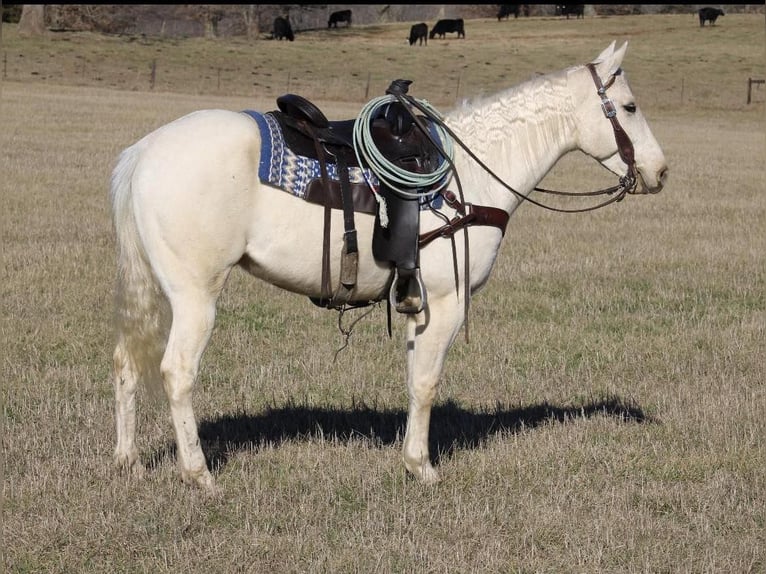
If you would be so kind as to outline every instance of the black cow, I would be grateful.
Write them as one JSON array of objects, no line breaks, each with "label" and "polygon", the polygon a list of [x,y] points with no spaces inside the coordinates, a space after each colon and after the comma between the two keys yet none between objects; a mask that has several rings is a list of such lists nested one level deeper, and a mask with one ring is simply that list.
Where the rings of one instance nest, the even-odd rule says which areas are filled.
[{"label": "black cow", "polygon": [[294,35],[290,23],[288,19],[283,17],[276,17],[274,21],[273,30],[273,38],[279,40],[286,39],[290,41],[294,41]]},{"label": "black cow", "polygon": [[346,22],[349,27],[352,21],[352,12],[350,9],[332,12],[328,21],[328,28],[333,27],[337,28],[338,23],[342,22]]},{"label": "black cow", "polygon": [[555,11],[556,15],[566,15],[567,19],[569,19],[570,15],[574,15],[577,19],[584,18],[584,5],[564,4],[566,5],[556,5]]},{"label": "black cow", "polygon": [[427,44],[428,27],[426,23],[419,23],[411,27],[409,38],[409,45],[413,45],[419,40],[419,45],[423,45],[424,41]]},{"label": "black cow", "polygon": [[711,26],[715,24],[715,22],[719,16],[725,16],[723,10],[715,8],[709,7],[706,7],[699,9],[698,14],[699,15],[700,27],[704,26],[705,21],[709,21]]},{"label": "black cow", "polygon": [[503,18],[508,19],[511,14],[514,18],[518,18],[520,9],[520,6],[517,4],[512,4],[510,5],[506,4],[504,5],[500,5],[499,11],[497,15],[498,21],[501,21]]},{"label": "black cow", "polygon": [[446,19],[438,20],[434,27],[432,29],[428,38],[433,39],[437,35],[441,38],[445,38],[446,33],[457,33],[458,37],[465,38],[464,25],[463,18],[459,19]]}]

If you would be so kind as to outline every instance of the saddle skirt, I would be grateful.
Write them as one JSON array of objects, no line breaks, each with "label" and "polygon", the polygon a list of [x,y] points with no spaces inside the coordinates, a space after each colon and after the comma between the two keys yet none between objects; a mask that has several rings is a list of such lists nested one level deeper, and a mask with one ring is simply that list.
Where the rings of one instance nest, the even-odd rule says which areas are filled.
[{"label": "saddle skirt", "polygon": [[[301,199],[306,199],[309,184],[314,180],[321,180],[321,169],[319,160],[296,153],[288,146],[280,124],[271,112],[262,113],[251,110],[243,110],[257,123],[262,141],[258,173],[260,181],[279,188]],[[348,166],[349,181],[353,184],[367,184],[372,187],[370,194],[379,192],[379,180],[370,169],[353,166]],[[440,208],[443,202],[441,194],[437,194],[435,197],[425,196],[419,201],[421,209]],[[327,170],[329,179],[336,181],[340,180],[336,164],[328,161]]]}]

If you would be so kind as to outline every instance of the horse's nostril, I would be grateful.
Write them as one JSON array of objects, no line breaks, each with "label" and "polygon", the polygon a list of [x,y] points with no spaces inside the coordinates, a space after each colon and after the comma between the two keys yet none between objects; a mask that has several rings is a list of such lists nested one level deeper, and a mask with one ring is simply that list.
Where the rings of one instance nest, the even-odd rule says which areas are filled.
[{"label": "horse's nostril", "polygon": [[660,184],[664,186],[667,180],[668,176],[668,168],[666,167],[659,172],[658,177],[658,181]]}]

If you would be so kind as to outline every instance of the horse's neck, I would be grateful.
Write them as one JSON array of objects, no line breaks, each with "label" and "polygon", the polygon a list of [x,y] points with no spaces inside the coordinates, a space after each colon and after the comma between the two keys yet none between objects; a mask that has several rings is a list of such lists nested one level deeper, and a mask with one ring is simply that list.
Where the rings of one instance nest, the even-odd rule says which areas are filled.
[{"label": "horse's neck", "polygon": [[[569,96],[566,73],[558,73],[531,80],[497,95],[467,104],[451,113],[447,118],[447,123],[473,153],[480,159],[500,178],[518,192],[527,196],[562,156],[575,148],[575,127],[573,117],[573,105]],[[455,163],[466,200],[502,208],[511,213],[520,202],[515,195],[506,189],[480,166],[458,145],[455,150]]]}]

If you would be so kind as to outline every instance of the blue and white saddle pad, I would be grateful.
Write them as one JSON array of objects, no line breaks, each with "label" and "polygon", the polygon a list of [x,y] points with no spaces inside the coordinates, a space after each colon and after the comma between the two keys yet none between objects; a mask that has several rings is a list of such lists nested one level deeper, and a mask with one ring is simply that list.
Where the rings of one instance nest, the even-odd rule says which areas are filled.
[{"label": "blue and white saddle pad", "polygon": [[[259,113],[250,109],[242,111],[254,119],[260,130],[261,142],[261,154],[259,160],[259,179],[263,182],[277,187],[299,198],[305,198],[306,188],[311,180],[321,178],[321,169],[319,160],[296,154],[286,146],[280,125],[271,113]],[[349,178],[352,183],[365,183],[365,178],[377,193],[379,181],[371,170],[349,166]],[[443,197],[439,194],[429,202],[428,196],[420,199],[421,209],[438,208],[442,207]],[[336,164],[327,163],[328,178],[339,181]]]}]

